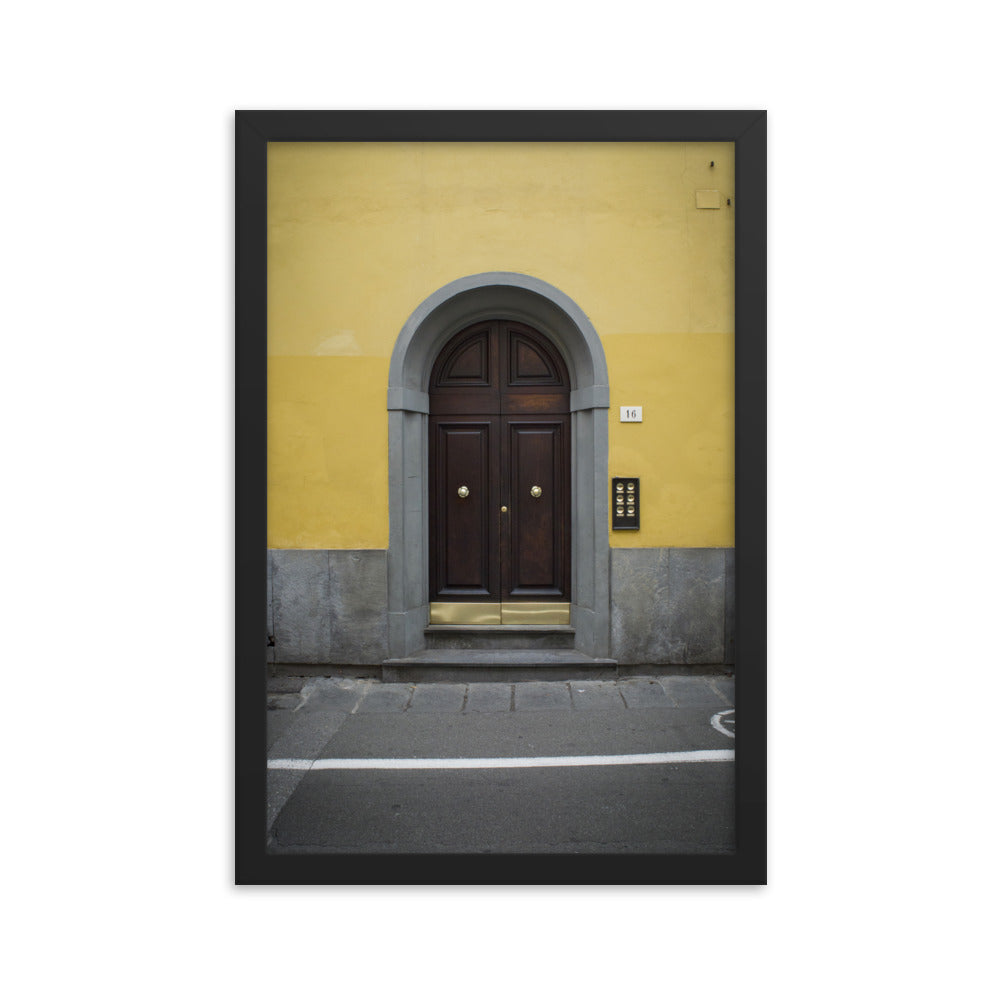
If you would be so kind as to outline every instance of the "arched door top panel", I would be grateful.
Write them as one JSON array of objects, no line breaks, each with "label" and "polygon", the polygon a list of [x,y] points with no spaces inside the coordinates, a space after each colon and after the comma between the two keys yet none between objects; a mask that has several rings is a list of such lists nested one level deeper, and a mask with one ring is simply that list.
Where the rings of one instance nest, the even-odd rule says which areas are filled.
[{"label": "arched door top panel", "polygon": [[429,385],[429,412],[479,414],[569,412],[570,381],[566,364],[553,344],[537,331],[525,324],[507,320],[494,320],[474,324],[455,335],[442,349],[432,370]]}]

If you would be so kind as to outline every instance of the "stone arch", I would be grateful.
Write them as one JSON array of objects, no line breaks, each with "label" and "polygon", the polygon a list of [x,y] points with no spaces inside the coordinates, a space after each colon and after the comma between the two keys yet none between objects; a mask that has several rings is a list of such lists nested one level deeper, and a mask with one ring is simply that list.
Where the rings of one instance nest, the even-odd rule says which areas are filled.
[{"label": "stone arch", "polygon": [[608,425],[609,385],[603,348],[595,329],[578,305],[554,286],[527,275],[508,272],[489,272],[460,278],[437,290],[419,305],[399,332],[390,363],[388,395],[389,449],[388,645],[390,658],[411,656],[425,647],[424,629],[428,621],[428,541],[427,436],[429,401],[427,389],[433,363],[444,343],[462,328],[485,318],[500,318],[523,322],[546,334],[560,350],[568,368],[571,386],[573,502],[571,532],[572,558],[571,616],[577,650],[593,657],[610,656],[610,614],[608,516]]}]

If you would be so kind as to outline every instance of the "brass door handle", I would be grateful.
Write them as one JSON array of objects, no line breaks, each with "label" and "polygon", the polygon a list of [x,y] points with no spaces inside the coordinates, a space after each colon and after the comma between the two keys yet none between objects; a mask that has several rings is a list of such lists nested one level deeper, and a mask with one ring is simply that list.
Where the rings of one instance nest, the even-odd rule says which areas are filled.
[{"label": "brass door handle", "polygon": [[539,486],[535,485],[530,489],[531,496],[535,498],[539,498],[542,494],[542,490]]},{"label": "brass door handle", "polygon": [[458,488],[457,493],[460,498],[464,499],[468,497],[470,492],[468,486],[463,485]]}]

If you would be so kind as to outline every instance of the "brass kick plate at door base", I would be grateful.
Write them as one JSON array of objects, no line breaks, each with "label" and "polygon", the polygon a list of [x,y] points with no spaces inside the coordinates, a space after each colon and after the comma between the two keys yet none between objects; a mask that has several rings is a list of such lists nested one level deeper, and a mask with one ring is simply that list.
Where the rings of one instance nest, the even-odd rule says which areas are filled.
[{"label": "brass kick plate at door base", "polygon": [[496,625],[501,624],[501,603],[447,602],[431,602],[430,607],[430,625]]},{"label": "brass kick plate at door base", "polygon": [[511,602],[501,604],[501,616],[502,624],[537,625],[554,625],[559,624],[566,625],[570,624],[570,603],[536,602],[515,603]]},{"label": "brass kick plate at door base", "polygon": [[434,625],[566,625],[570,624],[570,604],[561,602],[431,602],[429,624]]}]

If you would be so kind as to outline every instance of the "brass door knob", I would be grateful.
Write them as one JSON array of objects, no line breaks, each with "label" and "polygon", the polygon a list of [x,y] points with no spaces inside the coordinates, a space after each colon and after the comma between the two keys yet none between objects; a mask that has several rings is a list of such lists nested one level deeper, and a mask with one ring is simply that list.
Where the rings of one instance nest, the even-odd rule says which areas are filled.
[{"label": "brass door knob", "polygon": [[468,497],[470,492],[467,486],[463,485],[458,488],[457,493],[459,497],[463,499]]},{"label": "brass door knob", "polygon": [[535,498],[539,498],[542,494],[542,490],[539,486],[535,485],[530,489],[531,496]]},{"label": "brass door knob", "polygon": [[501,513],[503,513],[507,512],[507,508],[506,506],[502,506],[501,509]]}]

